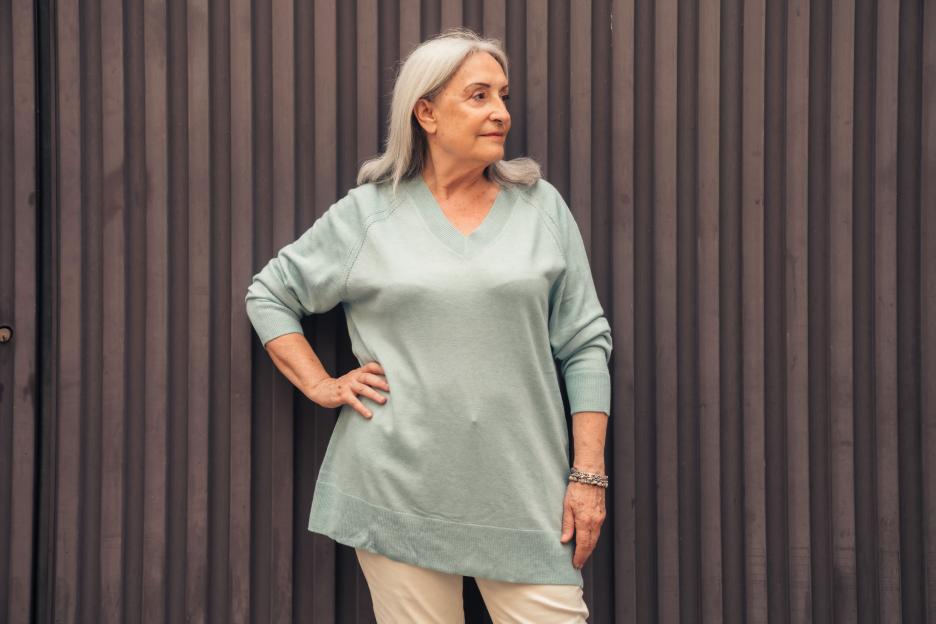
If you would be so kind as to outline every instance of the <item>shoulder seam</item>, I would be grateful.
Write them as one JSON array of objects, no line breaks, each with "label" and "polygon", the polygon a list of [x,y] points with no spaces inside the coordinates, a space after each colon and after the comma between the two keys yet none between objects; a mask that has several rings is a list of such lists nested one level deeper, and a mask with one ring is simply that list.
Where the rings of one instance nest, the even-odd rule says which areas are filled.
[{"label": "shoulder seam", "polygon": [[551,223],[553,227],[546,227],[552,237],[564,261],[569,261],[566,252],[558,237],[559,225],[551,215],[536,202],[531,199],[529,192],[524,192],[520,194],[524,200],[536,210],[536,212]]},{"label": "shoulder seam", "polygon": [[346,299],[348,295],[348,284],[350,279],[350,275],[364,245],[369,228],[375,223],[379,221],[387,218],[395,211],[399,204],[392,201],[390,206],[381,209],[367,216],[357,243],[349,249],[347,265],[342,286],[342,298]]}]

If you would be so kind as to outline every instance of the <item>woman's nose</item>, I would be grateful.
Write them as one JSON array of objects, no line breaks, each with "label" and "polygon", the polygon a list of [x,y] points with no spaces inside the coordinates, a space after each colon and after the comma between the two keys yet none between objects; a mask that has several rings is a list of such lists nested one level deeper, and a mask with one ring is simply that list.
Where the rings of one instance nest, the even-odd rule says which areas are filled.
[{"label": "woman's nose", "polygon": [[497,105],[496,104],[495,109],[491,116],[495,120],[504,123],[510,118],[510,115],[505,103],[502,101]]}]

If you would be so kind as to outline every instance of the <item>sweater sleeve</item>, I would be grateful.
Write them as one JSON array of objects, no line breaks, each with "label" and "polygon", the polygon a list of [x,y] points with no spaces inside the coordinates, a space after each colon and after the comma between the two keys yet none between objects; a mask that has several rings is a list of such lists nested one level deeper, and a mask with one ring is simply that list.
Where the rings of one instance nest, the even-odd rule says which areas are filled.
[{"label": "sweater sleeve", "polygon": [[353,209],[347,202],[340,201],[331,206],[295,241],[285,246],[253,277],[246,294],[245,301],[247,315],[264,346],[272,339],[288,333],[302,333],[301,318],[307,315],[328,312],[345,298],[346,279],[350,270],[351,252],[360,238],[360,225]]},{"label": "sweater sleeve", "polygon": [[573,215],[557,191],[559,241],[565,254],[566,268],[552,288],[550,295],[549,331],[553,354],[560,362],[572,413],[587,411],[599,411],[610,415],[611,403],[611,385],[608,365],[612,349],[611,331],[597,295],[582,236]]}]

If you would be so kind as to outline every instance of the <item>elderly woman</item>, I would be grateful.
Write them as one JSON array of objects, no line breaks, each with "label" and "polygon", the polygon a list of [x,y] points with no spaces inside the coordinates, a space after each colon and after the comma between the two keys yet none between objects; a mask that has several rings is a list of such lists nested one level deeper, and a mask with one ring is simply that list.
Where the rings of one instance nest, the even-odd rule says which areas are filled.
[{"label": "elderly woman", "polygon": [[[580,231],[560,193],[541,177],[538,164],[527,158],[504,161],[504,144],[512,123],[508,109],[508,60],[499,43],[456,28],[424,42],[405,59],[395,83],[385,153],[361,166],[357,187],[328,208],[299,239],[281,249],[254,278],[245,298],[249,318],[277,368],[311,400],[324,407],[342,407],[315,485],[308,528],[356,549],[379,622],[462,622],[462,575],[474,576],[494,622],[583,622],[587,618],[581,568],[594,548],[605,516],[604,440],[611,400],[608,364],[612,348],[610,328],[597,297]],[[353,352],[361,366],[335,378],[329,375],[302,334],[300,317],[332,309],[343,304]],[[569,463],[569,439],[555,360],[559,360],[573,418],[574,466]]]}]

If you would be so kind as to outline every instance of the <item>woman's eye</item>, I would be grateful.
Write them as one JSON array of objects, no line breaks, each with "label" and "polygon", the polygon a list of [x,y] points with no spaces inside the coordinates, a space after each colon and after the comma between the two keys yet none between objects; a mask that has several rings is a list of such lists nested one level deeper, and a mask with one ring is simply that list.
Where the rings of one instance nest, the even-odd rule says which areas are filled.
[{"label": "woman's eye", "polygon": [[[473,99],[479,100],[484,99],[485,95],[486,95],[485,92],[477,92],[473,97]],[[500,97],[505,102],[509,100],[509,94],[506,94]]]},{"label": "woman's eye", "polygon": [[[483,98],[485,94],[484,91],[478,91],[478,92],[474,94],[475,99],[482,98]],[[510,95],[509,93],[505,93],[505,94],[501,96],[501,99],[505,101],[505,102],[510,99]]]}]

